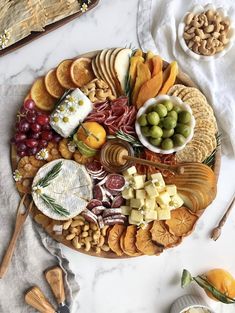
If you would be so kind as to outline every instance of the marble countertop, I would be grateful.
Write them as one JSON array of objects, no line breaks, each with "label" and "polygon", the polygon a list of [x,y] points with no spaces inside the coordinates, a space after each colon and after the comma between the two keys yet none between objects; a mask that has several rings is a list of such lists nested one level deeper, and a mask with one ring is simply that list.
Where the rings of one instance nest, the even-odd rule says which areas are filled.
[{"label": "marble countertop", "polygon": [[[235,183],[232,175],[235,171],[235,161],[223,156],[222,161],[221,173],[219,178],[217,199],[206,211],[198,223],[192,235],[184,240],[180,246],[166,251],[159,257],[142,257],[126,260],[110,260],[91,257],[63,248],[64,253],[70,261],[71,268],[76,273],[81,289],[72,313],[167,313],[173,300],[184,293],[192,293],[204,295],[195,285],[184,291],[180,287],[180,277],[183,267],[189,270],[195,275],[212,268],[222,267],[235,274],[235,255],[232,242],[235,232],[235,209],[232,213],[220,238],[216,243],[209,238],[210,231],[214,227],[221,217],[232,196],[235,189]],[[47,35],[11,54],[0,58],[0,84],[31,84],[35,78],[46,73],[50,69],[55,66],[63,59],[73,57],[87,51],[116,46],[127,46],[138,47],[136,28],[137,0],[101,0],[97,8],[78,19]],[[230,305],[223,305],[213,302],[208,303],[219,313],[225,313],[234,312],[235,307]]]}]

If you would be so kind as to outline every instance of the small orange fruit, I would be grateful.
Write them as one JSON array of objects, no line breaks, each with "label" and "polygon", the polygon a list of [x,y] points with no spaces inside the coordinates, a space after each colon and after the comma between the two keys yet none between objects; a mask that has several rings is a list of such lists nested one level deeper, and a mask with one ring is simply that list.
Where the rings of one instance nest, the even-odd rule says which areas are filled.
[{"label": "small orange fruit", "polygon": [[106,139],[106,132],[103,126],[96,122],[84,122],[79,128],[77,132],[77,139],[81,141],[89,147],[95,149],[99,149],[105,143]]}]

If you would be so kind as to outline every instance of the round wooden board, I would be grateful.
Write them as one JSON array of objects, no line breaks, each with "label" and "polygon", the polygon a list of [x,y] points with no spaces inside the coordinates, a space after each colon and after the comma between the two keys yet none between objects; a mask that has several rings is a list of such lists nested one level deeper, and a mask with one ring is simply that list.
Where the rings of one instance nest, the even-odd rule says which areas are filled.
[{"label": "round wooden board", "polygon": [[[100,257],[105,258],[116,259],[133,258],[126,255],[121,257],[110,251],[106,252],[102,251],[101,253],[97,254],[93,251],[89,251],[87,252],[83,249],[75,249],[71,242],[67,240],[61,235],[56,235],[53,231],[53,226],[60,224],[60,222],[51,220],[50,224],[46,223],[47,224],[40,224],[43,229],[55,240],[76,251],[85,254],[92,256]],[[199,89],[199,87],[193,82],[189,76],[181,71],[179,71],[176,81],[177,84],[183,84],[189,87],[195,87]],[[220,146],[219,146],[215,156],[215,162],[213,168],[215,174],[218,181],[220,169],[221,159],[221,150]],[[13,171],[16,169],[18,160],[17,161],[17,156],[15,146],[11,144],[11,162]],[[93,58],[101,51],[99,50],[96,51],[90,52],[80,55],[74,59],[82,57]],[[41,212],[34,206],[31,213],[33,218],[34,219],[37,214]],[[26,199],[25,202],[26,207],[29,205],[31,198],[30,194]],[[169,64],[164,60],[164,68]]]}]

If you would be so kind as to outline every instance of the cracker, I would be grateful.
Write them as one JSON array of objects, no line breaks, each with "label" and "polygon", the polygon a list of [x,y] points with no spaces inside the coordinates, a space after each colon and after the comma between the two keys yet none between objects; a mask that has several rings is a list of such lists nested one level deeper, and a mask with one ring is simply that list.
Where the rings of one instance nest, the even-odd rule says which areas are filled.
[{"label": "cracker", "polygon": [[171,96],[175,93],[174,92],[181,90],[181,89],[187,87],[184,85],[180,84],[176,84],[172,86],[169,90],[167,94]]},{"label": "cracker", "polygon": [[200,150],[193,146],[191,146],[187,145],[185,148],[176,153],[177,161],[180,162],[202,162],[202,154]]}]

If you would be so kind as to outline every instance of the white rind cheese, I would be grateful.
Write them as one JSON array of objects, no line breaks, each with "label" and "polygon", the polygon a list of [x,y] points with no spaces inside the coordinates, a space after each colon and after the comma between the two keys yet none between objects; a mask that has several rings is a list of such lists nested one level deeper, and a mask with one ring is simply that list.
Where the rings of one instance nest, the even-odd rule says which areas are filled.
[{"label": "white rind cheese", "polygon": [[85,209],[87,204],[92,198],[92,181],[90,176],[83,165],[81,165],[74,161],[70,160],[58,159],[46,164],[41,168],[39,170],[33,181],[33,186],[52,169],[55,164],[62,162],[61,170],[56,178],[53,179],[48,186],[42,189],[42,193],[47,195],[54,199],[56,203],[60,205],[69,212],[69,216],[63,216],[55,212],[47,206],[37,193],[32,192],[33,199],[35,204],[40,211],[47,216],[53,219],[58,220],[66,220],[71,218],[81,213]]}]

